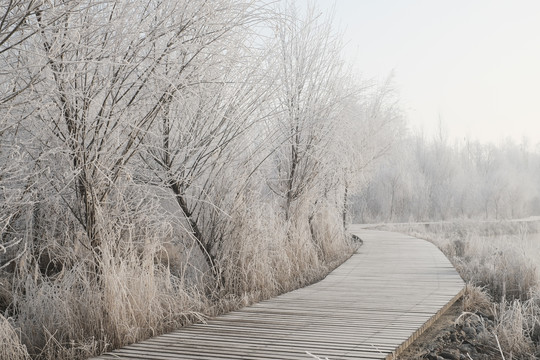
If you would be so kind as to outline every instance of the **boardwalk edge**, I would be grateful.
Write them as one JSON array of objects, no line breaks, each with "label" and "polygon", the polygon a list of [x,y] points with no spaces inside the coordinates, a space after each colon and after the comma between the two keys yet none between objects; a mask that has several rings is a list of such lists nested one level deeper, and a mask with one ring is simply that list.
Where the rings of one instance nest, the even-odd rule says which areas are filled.
[{"label": "boardwalk edge", "polygon": [[394,360],[405,350],[421,335],[430,327],[453,305],[464,295],[465,291],[465,287],[463,287],[461,291],[455,296],[434,315],[427,321],[415,332],[394,351],[385,358],[385,360]]}]

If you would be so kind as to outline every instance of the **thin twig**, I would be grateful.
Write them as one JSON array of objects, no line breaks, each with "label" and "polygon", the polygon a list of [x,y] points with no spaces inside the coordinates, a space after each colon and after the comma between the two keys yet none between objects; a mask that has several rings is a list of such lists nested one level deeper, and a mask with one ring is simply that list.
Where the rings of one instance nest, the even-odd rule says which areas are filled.
[{"label": "thin twig", "polygon": [[502,359],[505,360],[505,357],[502,350],[497,334],[494,334],[497,344],[499,350],[501,355]]}]

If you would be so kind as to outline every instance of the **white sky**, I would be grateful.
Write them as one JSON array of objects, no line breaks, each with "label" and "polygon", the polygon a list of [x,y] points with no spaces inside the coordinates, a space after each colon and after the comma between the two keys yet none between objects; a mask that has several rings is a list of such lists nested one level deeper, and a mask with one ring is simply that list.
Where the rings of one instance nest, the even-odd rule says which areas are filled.
[{"label": "white sky", "polygon": [[428,135],[434,132],[441,117],[448,134],[455,139],[469,138],[484,141],[498,142],[509,136],[519,142],[525,136],[534,144],[540,142],[540,0],[335,0],[314,0],[321,11],[326,12],[335,4],[335,20],[339,28],[344,30],[347,57],[351,59],[364,78],[384,78],[394,70],[394,81],[412,128],[423,128]]}]

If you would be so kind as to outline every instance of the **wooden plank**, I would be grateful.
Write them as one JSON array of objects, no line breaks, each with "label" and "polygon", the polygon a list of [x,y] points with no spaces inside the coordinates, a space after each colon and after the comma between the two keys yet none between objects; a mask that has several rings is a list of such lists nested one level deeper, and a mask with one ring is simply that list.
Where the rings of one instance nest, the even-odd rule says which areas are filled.
[{"label": "wooden plank", "polygon": [[197,324],[104,354],[96,359],[311,359],[307,352],[330,360],[345,359],[390,359],[399,354],[428,327],[463,294],[464,283],[446,257],[432,244],[406,235],[355,228],[354,233],[364,240],[364,244],[355,255],[320,282],[221,316],[210,320],[205,324]]}]

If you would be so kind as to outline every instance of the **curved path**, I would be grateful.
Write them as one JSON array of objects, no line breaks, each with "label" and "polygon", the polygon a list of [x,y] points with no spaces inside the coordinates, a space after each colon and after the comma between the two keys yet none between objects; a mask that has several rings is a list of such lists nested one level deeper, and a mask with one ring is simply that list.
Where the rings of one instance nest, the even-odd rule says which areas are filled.
[{"label": "curved path", "polygon": [[102,356],[98,359],[313,359],[317,356],[322,359],[390,359],[405,348],[443,312],[462,295],[464,283],[446,257],[431,243],[401,234],[386,232],[365,230],[353,226],[352,232],[364,240],[364,244],[356,254],[318,283],[210,320],[205,324],[197,324],[123,348]]}]

